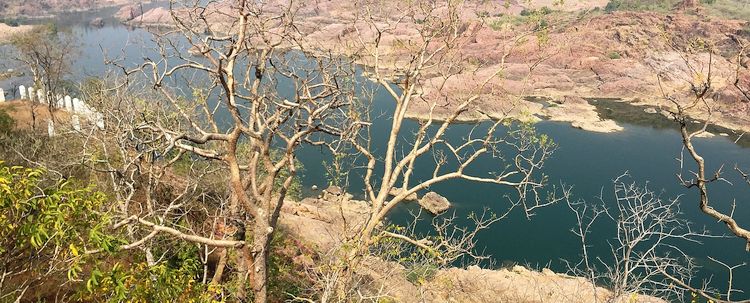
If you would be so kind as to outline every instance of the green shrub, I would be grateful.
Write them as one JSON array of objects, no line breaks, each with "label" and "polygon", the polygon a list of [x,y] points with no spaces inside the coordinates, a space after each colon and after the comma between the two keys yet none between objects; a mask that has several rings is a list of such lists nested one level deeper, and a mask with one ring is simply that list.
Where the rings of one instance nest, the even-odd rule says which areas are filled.
[{"label": "green shrub", "polygon": [[613,51],[608,54],[608,56],[609,58],[614,60],[616,59],[620,59],[621,57],[620,53],[616,51]]},{"label": "green shrub", "polygon": [[416,264],[407,269],[406,279],[413,284],[418,285],[423,284],[433,278],[437,272],[437,267],[432,264]]},{"label": "green shrub", "polygon": [[6,19],[0,18],[0,23],[3,23],[11,27],[16,27],[20,26],[19,22],[17,20],[13,19]]},{"label": "green shrub", "polygon": [[543,30],[547,29],[549,25],[547,21],[544,19],[542,19],[537,23],[536,30]]},{"label": "green shrub", "polygon": [[525,9],[523,9],[520,13],[521,16],[529,16],[533,14],[534,12],[533,10]]},{"label": "green shrub", "polygon": [[0,110],[0,136],[7,135],[12,132],[15,127],[15,121],[6,111],[2,110]]},{"label": "green shrub", "polygon": [[665,13],[670,12],[680,0],[610,0],[605,7],[605,11],[609,13],[616,11],[653,11]]},{"label": "green shrub", "polygon": [[620,0],[610,0],[605,7],[604,10],[609,13],[614,11],[619,10],[622,5],[622,1]]},{"label": "green shrub", "polygon": [[[55,281],[65,281],[65,275],[69,282],[75,283],[84,271],[84,265],[96,255],[83,252],[87,250],[97,250],[109,253],[116,251],[123,242],[105,232],[111,224],[110,218],[102,213],[101,209],[108,200],[106,196],[90,187],[83,187],[72,179],[58,181],[48,180],[46,171],[42,169],[6,165],[0,160],[0,271],[7,272],[14,270],[25,273],[13,278],[12,283],[0,284],[0,293],[12,294],[18,291],[14,287],[19,283],[37,283],[42,286]],[[35,293],[26,293],[25,301],[33,302],[32,296],[47,296],[51,291],[41,289]]]}]

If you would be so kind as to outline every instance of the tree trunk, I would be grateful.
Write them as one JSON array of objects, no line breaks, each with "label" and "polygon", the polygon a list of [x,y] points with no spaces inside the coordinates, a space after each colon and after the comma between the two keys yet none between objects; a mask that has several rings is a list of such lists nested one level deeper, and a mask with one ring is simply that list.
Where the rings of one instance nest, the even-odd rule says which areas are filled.
[{"label": "tree trunk", "polygon": [[253,271],[254,278],[253,281],[253,290],[256,303],[263,303],[268,302],[268,269],[267,265],[272,235],[272,230],[268,224],[265,214],[256,219],[253,240],[254,243],[252,253],[254,258]]},{"label": "tree trunk", "polygon": [[[254,263],[253,258],[248,245],[245,245],[239,249],[236,260],[237,266],[238,283],[237,288],[237,298],[238,302],[249,302],[247,295],[247,281],[249,275],[252,284],[253,278],[252,270],[250,265]],[[244,225],[240,224],[242,229],[237,229],[242,232],[242,238],[246,243],[253,239],[248,238],[251,221],[245,221]]]}]

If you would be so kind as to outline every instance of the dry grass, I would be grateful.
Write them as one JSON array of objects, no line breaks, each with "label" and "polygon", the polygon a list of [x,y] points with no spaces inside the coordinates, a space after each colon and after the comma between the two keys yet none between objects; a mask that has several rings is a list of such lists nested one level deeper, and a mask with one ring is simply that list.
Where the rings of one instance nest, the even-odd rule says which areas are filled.
[{"label": "dry grass", "polygon": [[[3,110],[11,116],[16,122],[16,128],[20,129],[27,130],[32,128],[32,107],[29,101],[14,100],[0,103],[0,110]],[[37,129],[42,129],[46,130],[47,121],[52,117],[56,122],[60,121],[67,122],[70,116],[66,111],[57,109],[51,112],[47,106],[43,104],[37,104],[34,108]]]},{"label": "dry grass", "polygon": [[29,32],[34,26],[28,25],[22,25],[14,27],[8,25],[0,22],[0,43],[5,43],[9,41],[12,36],[21,33]]},{"label": "dry grass", "polygon": [[703,6],[709,14],[717,17],[733,19],[740,20],[750,20],[750,2],[745,1],[741,0],[715,0],[715,2],[711,4],[703,4]]}]

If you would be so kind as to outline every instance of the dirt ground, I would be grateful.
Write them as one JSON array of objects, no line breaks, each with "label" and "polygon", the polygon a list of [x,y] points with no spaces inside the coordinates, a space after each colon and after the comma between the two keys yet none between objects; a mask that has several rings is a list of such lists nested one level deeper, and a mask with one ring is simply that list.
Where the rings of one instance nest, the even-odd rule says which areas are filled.
[{"label": "dirt ground", "polygon": [[[7,112],[16,122],[16,128],[26,130],[32,129],[32,125],[34,120],[32,117],[35,117],[36,124],[36,128],[39,129],[47,130],[47,122],[52,118],[57,122],[65,122],[69,120],[70,115],[63,110],[56,109],[51,112],[45,104],[36,103],[34,107],[30,101],[13,100],[0,103],[0,110]],[[32,106],[34,109],[34,115],[32,116]]]}]

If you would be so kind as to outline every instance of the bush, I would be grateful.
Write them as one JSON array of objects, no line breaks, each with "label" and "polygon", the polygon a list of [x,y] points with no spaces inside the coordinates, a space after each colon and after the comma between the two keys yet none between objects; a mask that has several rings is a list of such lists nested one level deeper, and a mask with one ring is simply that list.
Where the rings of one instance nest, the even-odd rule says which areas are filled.
[{"label": "bush", "polygon": [[613,51],[608,54],[608,56],[609,58],[614,60],[616,59],[620,59],[621,57],[621,56],[618,51]]},{"label": "bush", "polygon": [[420,285],[425,283],[433,278],[437,272],[437,267],[432,264],[416,264],[407,269],[406,278],[411,283],[416,285]]},{"label": "bush", "polygon": [[[90,187],[82,187],[73,179],[58,181],[46,180],[46,170],[16,166],[8,167],[0,160],[0,271],[7,272],[17,271],[25,274],[14,277],[0,285],[0,293],[17,295],[22,292],[16,286],[31,283],[39,285],[55,281],[64,281],[66,274],[68,280],[72,282],[78,280],[87,261],[91,261],[93,254],[85,254],[83,250],[99,250],[103,252],[113,252],[122,244],[119,240],[104,232],[111,223],[109,217],[100,212],[107,200],[106,196]],[[33,302],[32,297],[42,298],[50,293],[43,290],[34,293],[28,292],[22,301]]]},{"label": "bush", "polygon": [[614,11],[619,10],[622,5],[622,1],[620,0],[610,0],[605,7],[604,10],[609,13]]},{"label": "bush", "polygon": [[0,136],[2,136],[7,135],[11,133],[15,127],[15,121],[6,111],[2,110],[0,110]]},{"label": "bush", "polygon": [[542,19],[537,23],[536,30],[544,30],[548,28],[548,22],[544,19]]},{"label": "bush", "polygon": [[0,23],[3,23],[11,27],[16,27],[20,26],[19,22],[17,20],[13,19],[4,19],[0,18]]},{"label": "bush", "polygon": [[520,13],[521,16],[528,16],[533,14],[534,12],[533,10],[523,9]]}]

